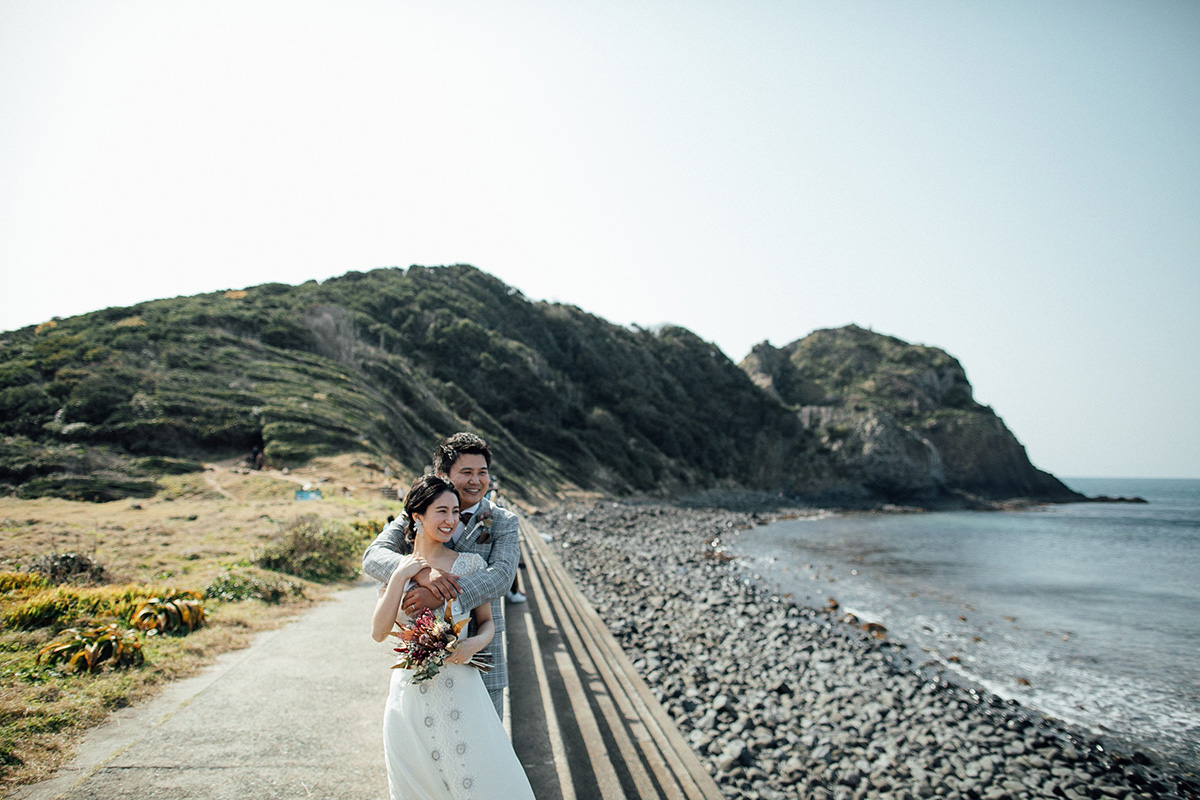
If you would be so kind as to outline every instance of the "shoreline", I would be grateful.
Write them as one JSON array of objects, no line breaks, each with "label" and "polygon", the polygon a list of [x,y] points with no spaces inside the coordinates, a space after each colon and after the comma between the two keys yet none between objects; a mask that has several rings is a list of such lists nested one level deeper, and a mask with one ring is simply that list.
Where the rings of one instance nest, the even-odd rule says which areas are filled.
[{"label": "shoreline", "polygon": [[[1084,528],[1102,538],[1120,532],[1085,510],[1062,509],[1064,524],[1046,523],[1057,516],[1038,509],[1003,512],[1011,522],[998,523],[985,512],[933,512],[939,521],[909,523],[895,515],[853,511],[804,517],[818,524],[743,531],[725,541],[726,550],[737,557],[761,588],[809,605],[821,605],[828,592],[835,593],[842,611],[887,627],[888,638],[906,645],[912,660],[941,669],[951,683],[1017,701],[1034,714],[1056,719],[1082,736],[1094,738],[1110,749],[1130,754],[1140,751],[1165,768],[1194,774],[1200,770],[1199,708],[1195,703],[1196,663],[1188,646],[1190,617],[1141,602],[1141,595],[1118,577],[1106,589],[1096,572],[1042,572],[1038,575],[967,560],[959,564],[956,538],[939,538],[935,531],[955,529],[964,537],[963,551],[1004,549],[1015,528],[1035,540],[1067,542]],[[1179,592],[1178,570],[1152,559],[1145,562],[1159,590]],[[987,581],[1000,574],[1013,576],[1022,590],[1009,592],[1001,578],[988,589],[961,580],[960,567]],[[1101,616],[1093,605],[1067,602],[1074,586],[1081,583],[1096,593],[1095,602],[1111,604]],[[1122,577],[1137,573],[1137,561],[1118,567]],[[1166,501],[1155,513],[1170,516],[1175,510]],[[1092,565],[1104,564],[1104,556],[1087,551]],[[925,537],[924,547],[908,544],[912,536]],[[951,573],[938,573],[942,563],[956,563]]]},{"label": "shoreline", "polygon": [[721,537],[787,515],[815,515],[819,510],[773,508],[769,513],[610,501],[559,507],[530,517],[540,531],[553,537],[552,546],[724,791],[733,796],[770,800],[801,795],[814,798],[861,797],[906,800],[939,796],[998,800],[1005,798],[1200,797],[1195,766],[1153,761],[1146,755],[1112,748],[1112,742],[963,682],[943,667],[916,664],[904,645],[844,621],[837,609],[800,606],[757,585],[742,564],[719,550]]}]

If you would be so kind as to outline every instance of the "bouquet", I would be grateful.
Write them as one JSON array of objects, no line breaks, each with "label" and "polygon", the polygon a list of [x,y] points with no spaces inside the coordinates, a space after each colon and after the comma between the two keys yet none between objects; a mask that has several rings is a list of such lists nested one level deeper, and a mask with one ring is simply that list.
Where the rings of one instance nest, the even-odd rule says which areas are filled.
[{"label": "bouquet", "polygon": [[[444,617],[440,619],[427,609],[406,625],[401,626],[389,634],[399,639],[399,646],[393,649],[399,654],[398,662],[392,667],[414,670],[413,682],[417,683],[429,680],[439,672],[446,659],[457,650],[460,640],[459,635],[470,620],[464,619],[456,623],[452,621],[450,603],[446,603]],[[477,653],[466,664],[486,673],[492,669],[491,654]]]}]

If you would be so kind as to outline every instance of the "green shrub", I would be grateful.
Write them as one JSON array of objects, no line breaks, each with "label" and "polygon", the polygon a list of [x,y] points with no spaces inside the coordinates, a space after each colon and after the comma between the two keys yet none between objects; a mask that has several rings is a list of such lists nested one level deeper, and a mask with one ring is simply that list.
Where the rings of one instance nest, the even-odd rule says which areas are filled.
[{"label": "green shrub", "polygon": [[52,625],[70,614],[73,608],[71,598],[54,589],[41,592],[26,600],[6,609],[3,614],[3,622],[6,627],[18,629],[30,629]]},{"label": "green shrub", "polygon": [[66,419],[71,422],[102,423],[115,416],[129,413],[129,400],[139,388],[144,372],[135,369],[113,365],[107,365],[97,371],[89,371],[73,388],[64,408]]},{"label": "green shrub", "polygon": [[264,547],[255,560],[256,564],[261,567],[294,575],[309,580],[324,582],[353,578],[358,573],[362,550],[365,545],[364,537],[349,525],[334,521],[322,521],[311,515],[296,521],[275,540]]},{"label": "green shrub", "polygon": [[218,600],[225,602],[239,602],[250,599],[256,599],[272,604],[278,603],[289,597],[304,597],[304,587],[296,582],[276,579],[272,580],[264,580],[256,576],[247,574],[235,574],[231,568],[227,568],[224,574],[220,575],[206,586],[203,594],[204,598]]},{"label": "green shrub", "polygon": [[94,587],[83,588],[63,585],[52,589],[45,589],[5,609],[0,620],[8,628],[28,630],[41,627],[69,625],[82,617],[113,617],[128,624],[139,602],[143,599],[163,594],[163,590],[154,587],[129,584],[124,586]]},{"label": "green shrub", "polygon": [[174,475],[200,472],[204,471],[204,465],[199,462],[187,459],[158,456],[149,456],[135,459],[130,466],[133,474],[145,476],[152,475]]},{"label": "green shrub", "polygon": [[39,497],[53,497],[70,500],[93,502],[104,502],[131,497],[152,497],[159,489],[154,481],[132,479],[118,475],[51,475],[32,479],[21,485],[17,493],[21,499],[35,499]]},{"label": "green shrub", "polygon": [[295,445],[287,443],[271,441],[267,443],[264,449],[264,455],[267,462],[270,466],[294,467],[304,464],[323,454],[322,449],[316,446],[302,445]]},{"label": "green shrub", "polygon": [[366,542],[374,539],[382,530],[386,524],[385,522],[365,520],[355,520],[349,523],[353,531]]}]

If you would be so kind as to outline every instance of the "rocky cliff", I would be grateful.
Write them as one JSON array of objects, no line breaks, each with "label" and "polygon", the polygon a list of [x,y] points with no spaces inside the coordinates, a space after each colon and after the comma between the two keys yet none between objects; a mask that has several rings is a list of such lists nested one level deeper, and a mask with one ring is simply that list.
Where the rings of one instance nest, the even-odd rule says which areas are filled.
[{"label": "rocky cliff", "polygon": [[740,365],[759,387],[793,411],[806,430],[817,436],[829,458],[829,480],[817,488],[834,496],[918,503],[1024,498],[1051,501],[1083,499],[1051,475],[1032,466],[1023,447],[993,410],[976,402],[961,364],[943,350],[912,344],[853,326],[819,331],[779,349],[763,342]]}]

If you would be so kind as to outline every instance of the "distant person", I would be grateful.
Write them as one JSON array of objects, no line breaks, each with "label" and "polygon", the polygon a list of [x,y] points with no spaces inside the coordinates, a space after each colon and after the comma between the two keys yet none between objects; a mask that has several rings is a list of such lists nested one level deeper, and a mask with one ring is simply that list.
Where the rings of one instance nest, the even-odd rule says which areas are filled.
[{"label": "distant person", "polygon": [[[512,604],[520,604],[526,602],[527,599],[524,593],[520,590],[519,583],[519,572],[514,574],[513,582],[510,589],[506,595],[507,601]],[[519,567],[523,566],[523,562],[519,562]]]},{"label": "distant person", "polygon": [[250,459],[250,464],[254,470],[261,470],[264,462],[264,454],[262,448],[256,444],[252,449]]},{"label": "distant person", "polygon": [[[491,449],[483,439],[469,432],[459,432],[443,441],[435,452],[433,460],[434,471],[451,482],[462,501],[461,521],[445,546],[457,551],[478,553],[486,563],[486,569],[467,575],[459,575],[433,566],[423,569],[414,576],[416,585],[404,594],[402,610],[413,617],[422,610],[439,608],[445,601],[457,599],[465,608],[473,608],[485,602],[490,603],[496,634],[484,651],[493,658],[494,667],[483,679],[499,717],[503,716],[503,692],[509,681],[502,634],[505,626],[500,600],[513,585],[519,560],[518,518],[515,514],[490,502],[486,497],[490,484]],[[409,520],[402,514],[398,519],[387,525],[367,549],[363,559],[363,571],[386,585],[404,555],[413,552],[403,536]]]},{"label": "distant person", "polygon": [[[520,570],[526,566],[523,561],[518,561],[518,569],[514,574],[513,582],[510,589],[506,595],[506,600],[511,604],[520,604],[526,602],[526,596],[520,589]],[[488,499],[495,505],[499,505],[499,479],[494,478],[492,482],[492,489],[487,495]],[[391,519],[389,516],[389,523]]]},{"label": "distant person", "polygon": [[[457,798],[480,797],[522,800],[535,796],[492,703],[481,673],[466,663],[497,637],[491,602],[483,600],[472,608],[464,591],[450,606],[454,622],[471,617],[473,630],[433,677],[417,683],[413,669],[393,669],[385,710],[383,736],[391,800],[406,798]],[[456,552],[447,546],[459,522],[459,497],[452,483],[439,475],[427,475],[415,481],[406,496],[401,537],[408,554],[398,556],[372,616],[372,637],[382,643],[397,622],[407,623],[410,615],[402,609],[402,600],[417,586],[415,577],[426,570],[458,575],[463,583],[489,569],[479,552]]]}]

